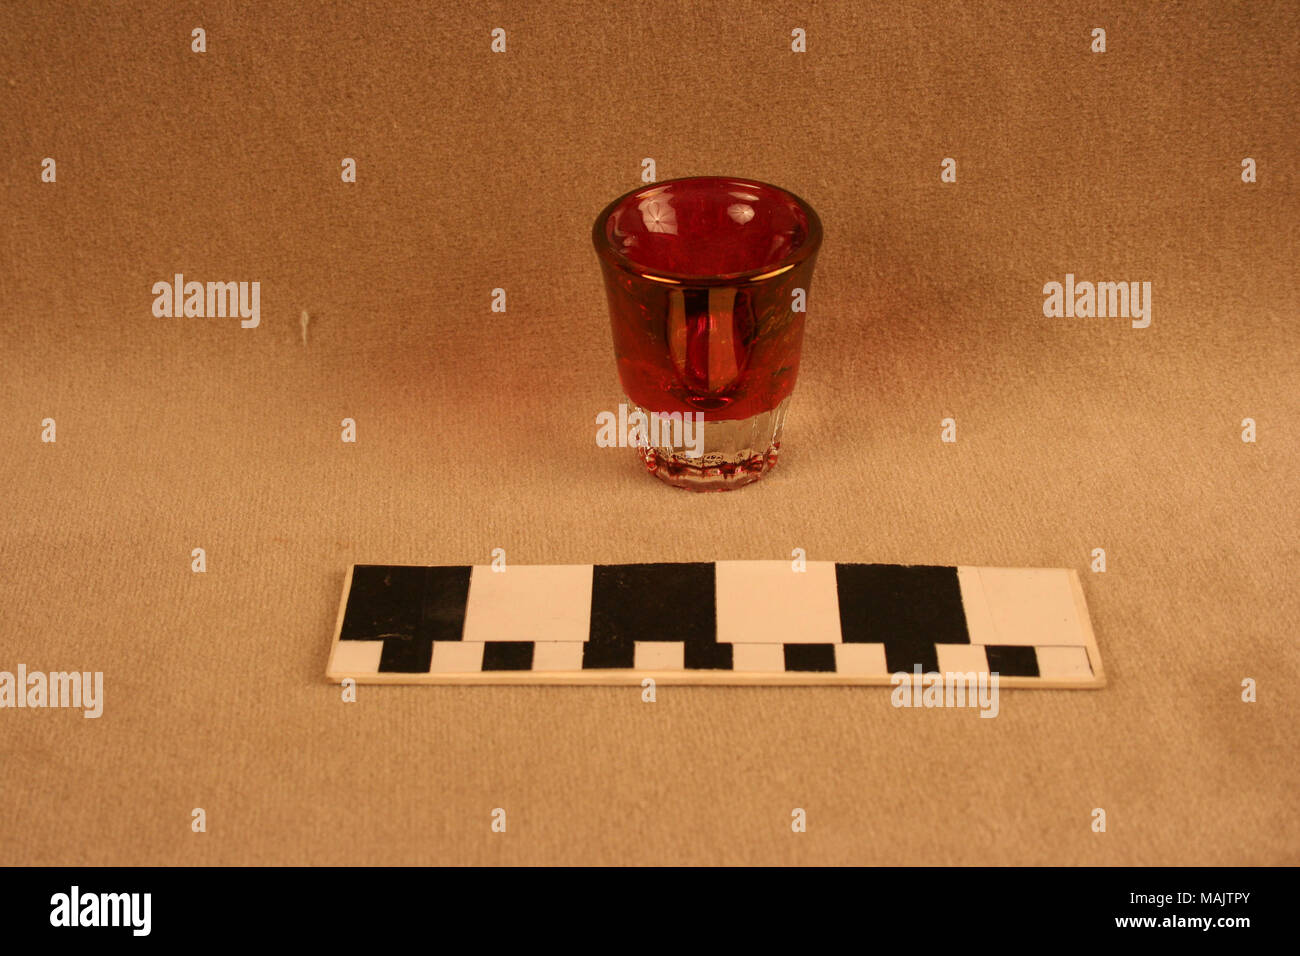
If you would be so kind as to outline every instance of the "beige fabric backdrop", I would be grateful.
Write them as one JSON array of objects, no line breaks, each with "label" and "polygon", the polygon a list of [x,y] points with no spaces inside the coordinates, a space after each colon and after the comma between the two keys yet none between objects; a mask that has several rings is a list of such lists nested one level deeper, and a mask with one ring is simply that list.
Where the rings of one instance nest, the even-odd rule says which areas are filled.
[{"label": "beige fabric backdrop", "polygon": [[[741,4],[196,4],[6,4],[0,12],[0,305],[1,669],[103,670],[107,704],[99,721],[65,711],[0,711],[0,864],[467,863],[1300,863],[1296,748],[1297,496],[1300,26],[1294,4]],[[633,689],[363,687],[354,706],[322,678],[346,563],[485,563],[498,546],[517,564],[783,558],[800,546],[814,559],[1079,568],[1111,683],[1103,692],[1006,692],[996,721],[961,712],[893,710],[885,689],[663,689],[652,706]],[[780,183],[810,200],[827,226],[783,461],[771,478],[733,495],[690,496],[649,480],[626,452],[595,447],[595,415],[620,401],[589,223],[605,202],[637,183],[643,157],[655,158],[659,177],[728,172]],[[1067,274],[1153,282],[1153,323],[1043,318],[1041,287]],[[152,317],[152,284],[177,272],[198,280],[260,280],[262,323]],[[508,289],[508,314],[489,312],[491,288]],[[957,158],[959,182],[940,184],[940,160]],[[937,439],[945,416],[959,421],[957,445]],[[788,52],[793,27],[808,30],[808,53]],[[359,182],[340,183],[342,157],[357,158]],[[495,26],[509,31],[506,55],[488,51]],[[357,445],[339,442],[342,418],[358,421]],[[1090,53],[1092,27],[1107,28],[1107,53]],[[494,807],[508,809],[508,833],[489,832]],[[1106,574],[1087,572],[1094,547],[1108,552]],[[790,832],[793,807],[808,810],[808,833]],[[1259,681],[1258,703],[1240,702],[1244,677]],[[190,572],[193,547],[207,549],[208,573]],[[44,156],[57,159],[57,183],[39,182]],[[207,810],[208,833],[190,832],[192,808]],[[57,444],[39,441],[43,418],[57,419]],[[190,52],[190,30],[207,30],[207,53]],[[1092,808],[1108,811],[1107,833],[1090,831]],[[1240,181],[1245,156],[1258,161],[1259,182]],[[1257,444],[1239,440],[1244,417],[1258,422]]]}]

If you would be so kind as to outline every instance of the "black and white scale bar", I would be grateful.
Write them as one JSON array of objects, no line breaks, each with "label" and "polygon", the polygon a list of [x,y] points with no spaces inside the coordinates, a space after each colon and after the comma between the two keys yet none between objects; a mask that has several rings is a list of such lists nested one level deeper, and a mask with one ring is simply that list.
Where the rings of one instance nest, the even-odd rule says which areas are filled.
[{"label": "black and white scale bar", "polygon": [[730,561],[726,562],[488,567],[353,565],[345,583],[327,678],[376,683],[638,683],[647,676],[666,682],[717,684],[888,684],[894,673],[998,673],[1001,686],[1100,687],[1105,679],[1078,576],[1074,570],[991,568],[809,562],[800,571],[789,561]]}]

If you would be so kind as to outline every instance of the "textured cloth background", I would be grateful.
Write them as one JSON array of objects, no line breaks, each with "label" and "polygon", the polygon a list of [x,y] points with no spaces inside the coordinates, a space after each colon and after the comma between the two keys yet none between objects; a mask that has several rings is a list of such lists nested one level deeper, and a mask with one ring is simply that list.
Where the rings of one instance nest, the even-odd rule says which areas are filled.
[{"label": "textured cloth background", "polygon": [[[1299,863],[1297,504],[1300,20],[1294,3],[1114,4],[586,3],[180,4],[6,4],[0,11],[0,488],[0,669],[103,670],[106,712],[0,710],[0,864],[464,863]],[[487,563],[498,546],[517,564],[785,558],[802,546],[810,559],[1079,568],[1111,685],[1101,692],[1005,691],[1000,716],[893,709],[886,689],[663,689],[652,706],[633,688],[362,687],[353,705],[322,678],[347,563]],[[642,158],[655,158],[660,178],[721,172],[773,181],[807,198],[826,223],[799,380],[778,471],[738,493],[694,496],[653,482],[628,451],[595,447],[595,415],[621,401],[590,223],[606,201],[638,184]],[[262,327],[243,330],[235,319],[154,319],[151,285],[178,272],[198,281],[260,280]],[[1153,322],[1044,318],[1042,285],[1065,277],[1153,282]],[[790,53],[792,28],[808,30],[808,53]],[[958,183],[940,183],[942,158],[958,160]],[[952,415],[960,441],[940,443],[940,420]],[[489,311],[494,287],[508,289],[508,313]],[[1258,703],[1240,702],[1242,678],[1258,680]],[[43,157],[57,159],[57,184],[39,181]],[[507,29],[507,53],[490,52],[491,28]],[[358,182],[340,182],[342,157],[357,159]],[[791,833],[792,808],[807,809],[808,833]],[[57,444],[39,441],[43,418],[57,419]],[[357,444],[340,442],[342,418],[357,420]],[[191,573],[192,548],[207,549],[208,572]],[[207,810],[208,833],[191,833],[192,808]],[[495,807],[507,809],[508,833],[489,832]],[[1107,29],[1107,53],[1089,52],[1095,26]],[[1257,420],[1258,443],[1240,441],[1242,418]],[[190,52],[190,31],[207,30],[207,53]],[[1258,161],[1259,182],[1240,181],[1245,156]],[[1090,831],[1094,807],[1108,811],[1107,833]],[[1104,575],[1087,568],[1095,547],[1108,553]]]}]

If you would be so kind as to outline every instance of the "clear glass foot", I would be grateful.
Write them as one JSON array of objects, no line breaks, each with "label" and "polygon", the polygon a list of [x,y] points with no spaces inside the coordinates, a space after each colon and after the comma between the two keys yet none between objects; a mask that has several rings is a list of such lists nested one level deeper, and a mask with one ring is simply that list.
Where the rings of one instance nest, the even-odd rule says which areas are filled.
[{"label": "clear glass foot", "polygon": [[649,472],[669,485],[699,491],[731,490],[754,482],[776,466],[782,430],[789,402],[787,397],[776,408],[745,419],[697,422],[687,415],[682,421],[659,418],[632,403],[633,415],[639,411],[650,424],[647,433],[633,432],[633,444]]}]

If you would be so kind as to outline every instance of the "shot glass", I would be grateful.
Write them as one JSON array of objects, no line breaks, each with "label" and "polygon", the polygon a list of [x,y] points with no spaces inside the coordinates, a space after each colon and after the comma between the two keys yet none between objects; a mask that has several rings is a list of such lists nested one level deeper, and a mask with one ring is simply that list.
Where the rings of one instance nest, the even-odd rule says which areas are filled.
[{"label": "shot glass", "polygon": [[614,200],[596,218],[592,236],[604,277],[619,377],[628,402],[631,440],[649,471],[670,485],[697,490],[726,490],[754,482],[775,467],[790,396],[797,377],[812,272],[823,235],[818,215],[806,202],[784,189],[754,180],[720,177],[692,177],[645,185]]}]

